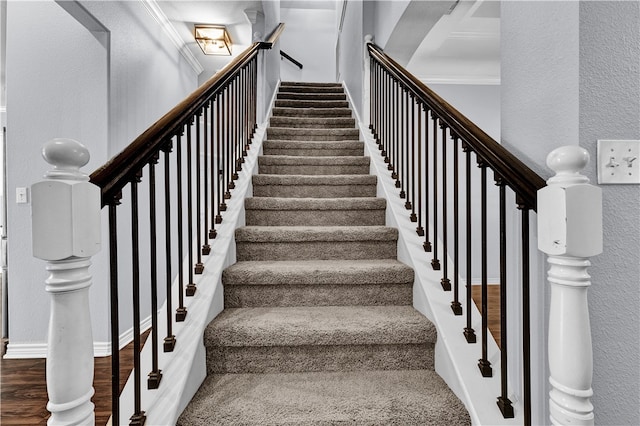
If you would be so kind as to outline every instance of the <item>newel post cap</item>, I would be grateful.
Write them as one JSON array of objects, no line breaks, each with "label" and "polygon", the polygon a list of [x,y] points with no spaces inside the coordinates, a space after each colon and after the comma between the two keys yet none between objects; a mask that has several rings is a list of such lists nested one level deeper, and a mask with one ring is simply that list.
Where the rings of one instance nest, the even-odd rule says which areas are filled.
[{"label": "newel post cap", "polygon": [[560,255],[578,257],[590,257],[601,253],[603,244],[602,229],[602,194],[600,188],[589,184],[589,179],[580,173],[589,162],[589,155],[586,150],[578,146],[565,146],[552,151],[547,158],[547,165],[557,173],[547,181],[548,185],[537,192],[538,238],[538,248],[549,255]]},{"label": "newel post cap", "polygon": [[89,162],[89,152],[85,146],[78,142],[70,139],[54,139],[44,144],[42,154],[44,158],[54,168],[45,174],[45,180],[31,185],[32,235],[33,256],[45,260],[62,260],[71,257],[89,257],[99,252],[101,247],[100,188],[89,182],[89,177],[79,169]]}]

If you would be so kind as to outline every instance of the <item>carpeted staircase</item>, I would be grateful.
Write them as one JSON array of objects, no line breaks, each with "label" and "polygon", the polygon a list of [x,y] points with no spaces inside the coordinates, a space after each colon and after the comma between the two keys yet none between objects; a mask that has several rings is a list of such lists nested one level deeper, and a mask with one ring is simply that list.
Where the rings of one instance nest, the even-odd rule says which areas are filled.
[{"label": "carpeted staircase", "polygon": [[369,175],[369,159],[363,156],[364,149],[341,84],[282,83],[259,161],[259,175],[253,176],[253,198],[246,199],[246,226],[236,231],[237,262],[223,272],[225,309],[206,329],[204,339],[207,350],[208,377],[177,423],[181,425],[310,425],[343,424],[376,425],[469,425],[468,412],[433,369],[435,327],[412,307],[413,270],[396,260],[397,230],[385,226],[385,199],[376,198],[376,177]]}]

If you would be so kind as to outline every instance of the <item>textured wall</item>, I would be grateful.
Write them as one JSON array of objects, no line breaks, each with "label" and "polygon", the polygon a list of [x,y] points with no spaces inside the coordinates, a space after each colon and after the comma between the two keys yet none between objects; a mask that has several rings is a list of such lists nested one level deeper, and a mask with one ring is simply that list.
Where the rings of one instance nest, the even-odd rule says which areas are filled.
[{"label": "textured wall", "polygon": [[[640,3],[636,1],[606,2],[502,2],[502,140],[536,171],[547,177],[552,173],[545,167],[545,157],[554,147],[580,144],[590,152],[592,161],[585,172],[596,185],[595,150],[597,139],[640,139]],[[593,400],[595,408],[595,423],[605,425],[640,425],[638,405],[640,398],[640,223],[640,186],[603,185],[604,233],[604,252],[592,259],[592,284],[589,294],[594,355]]]},{"label": "textured wall", "polygon": [[[597,425],[640,425],[640,185],[603,185],[604,253],[593,258],[590,270],[593,284],[589,294],[594,354],[593,400]],[[587,149],[595,161],[597,139],[640,139],[640,1],[605,2],[580,2],[580,130],[579,135],[580,145]],[[593,183],[597,182],[596,170],[593,162],[587,173]]]}]

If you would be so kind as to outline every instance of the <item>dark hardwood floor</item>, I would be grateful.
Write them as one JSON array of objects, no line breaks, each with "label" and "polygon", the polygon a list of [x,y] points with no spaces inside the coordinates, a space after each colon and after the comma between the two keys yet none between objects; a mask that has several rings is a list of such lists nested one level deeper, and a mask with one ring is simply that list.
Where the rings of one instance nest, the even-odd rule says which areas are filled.
[{"label": "dark hardwood floor", "polygon": [[[496,284],[487,285],[488,307],[488,328],[497,344],[500,348],[501,327],[500,326],[500,286]],[[472,285],[472,298],[479,311],[482,312],[482,308],[481,306],[482,302],[481,287],[480,285]],[[476,330],[476,334],[479,338],[482,330]]]},{"label": "dark hardwood floor", "polygon": [[[48,400],[45,379],[45,359],[1,359],[0,364],[0,425],[45,425],[50,414],[46,409],[46,404]],[[95,358],[94,388],[96,393],[92,399],[95,405],[96,425],[105,425],[111,414],[111,357]],[[121,366],[120,379],[120,391],[122,391],[133,366],[133,345],[129,344],[120,351],[120,362]],[[142,336],[142,342],[149,335],[146,331]]]},{"label": "dark hardwood floor", "polygon": [[[46,410],[47,396],[45,377],[45,359],[8,359],[0,361],[0,425],[45,425],[50,413]],[[95,358],[95,369],[94,384],[95,394],[93,398],[96,416],[96,425],[105,425],[111,414],[111,357]],[[488,285],[488,294],[489,328],[499,347],[500,337],[500,318],[499,285]],[[121,372],[121,391],[133,366],[133,349],[131,344],[121,350],[120,354]],[[473,285],[472,290],[472,295],[477,307],[481,311],[481,287]],[[143,343],[149,333],[143,334]],[[477,330],[478,336],[481,330]]]}]

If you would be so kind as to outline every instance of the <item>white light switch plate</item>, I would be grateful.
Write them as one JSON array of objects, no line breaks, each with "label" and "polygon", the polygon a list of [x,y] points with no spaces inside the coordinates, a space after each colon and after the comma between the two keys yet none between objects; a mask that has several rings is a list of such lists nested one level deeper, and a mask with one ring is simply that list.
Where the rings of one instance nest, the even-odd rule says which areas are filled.
[{"label": "white light switch plate", "polygon": [[597,159],[598,184],[640,184],[640,140],[597,140]]}]

